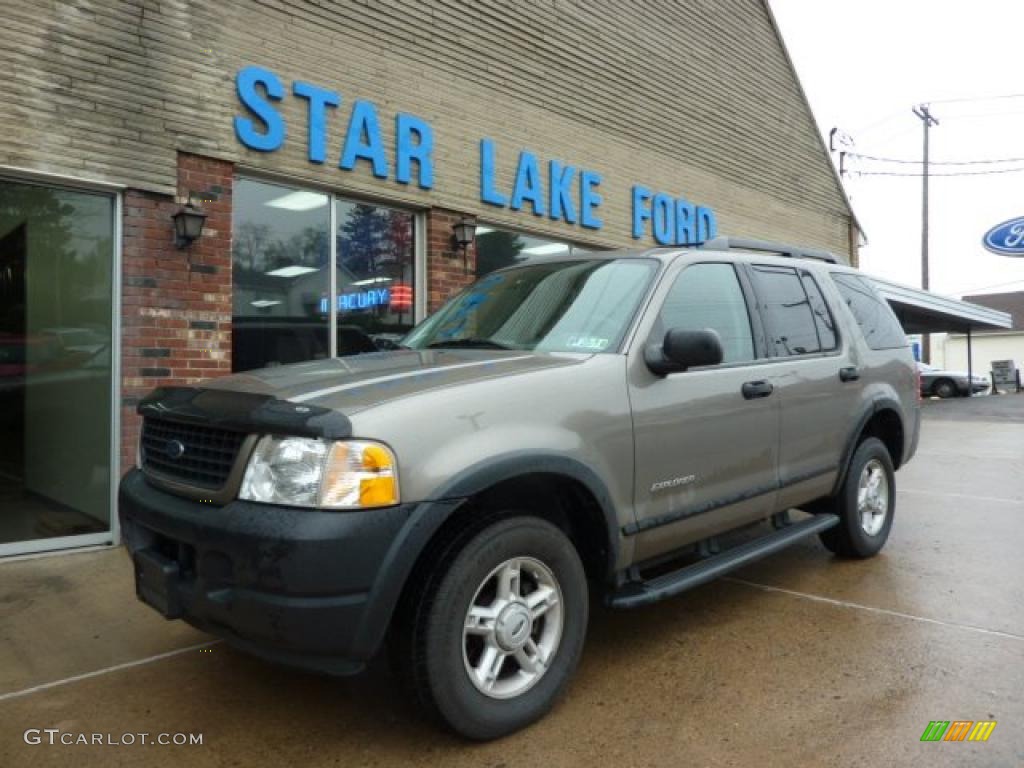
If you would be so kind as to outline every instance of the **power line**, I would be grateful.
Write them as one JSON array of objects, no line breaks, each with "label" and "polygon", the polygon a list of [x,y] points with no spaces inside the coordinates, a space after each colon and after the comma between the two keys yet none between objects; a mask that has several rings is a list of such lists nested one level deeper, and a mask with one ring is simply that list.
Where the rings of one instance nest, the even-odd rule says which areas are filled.
[{"label": "power line", "polygon": [[[1024,171],[1024,167],[1017,167],[1006,169],[995,169],[983,171],[970,171],[943,173],[928,173],[928,177],[947,177],[970,176],[1000,174],[1020,172]],[[923,173],[901,172],[875,171],[847,171],[848,173],[860,176],[892,176],[921,177],[927,175]]]},{"label": "power line", "polygon": [[[1024,157],[983,159],[956,161],[941,161],[929,160],[930,165],[964,165],[993,164],[1013,162],[1024,162]],[[849,152],[848,157],[880,162],[885,162],[901,164],[921,164],[923,160],[885,157]]]},{"label": "power line", "polygon": [[934,100],[925,103],[930,104],[942,104],[985,101],[990,101],[1019,98],[1024,98],[1024,93],[1015,93],[1013,94],[1005,94],[989,96],[983,96],[963,97],[946,99]]},{"label": "power line", "polygon": [[993,117],[1010,117],[1022,115],[1024,111],[1017,110],[1011,111],[994,111],[978,112],[962,114],[952,114],[947,116],[946,119],[955,119],[953,120]]}]

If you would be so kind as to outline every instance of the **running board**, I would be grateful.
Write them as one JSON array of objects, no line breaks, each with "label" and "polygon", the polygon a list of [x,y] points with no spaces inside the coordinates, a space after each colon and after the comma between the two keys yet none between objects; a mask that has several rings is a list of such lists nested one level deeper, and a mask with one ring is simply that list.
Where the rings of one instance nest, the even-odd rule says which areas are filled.
[{"label": "running board", "polygon": [[671,572],[646,581],[628,583],[608,597],[608,605],[617,608],[631,608],[661,600],[710,581],[763,557],[779,551],[803,538],[826,530],[839,523],[839,517],[833,514],[820,514],[807,519],[784,527],[757,539],[726,550],[721,553]]}]

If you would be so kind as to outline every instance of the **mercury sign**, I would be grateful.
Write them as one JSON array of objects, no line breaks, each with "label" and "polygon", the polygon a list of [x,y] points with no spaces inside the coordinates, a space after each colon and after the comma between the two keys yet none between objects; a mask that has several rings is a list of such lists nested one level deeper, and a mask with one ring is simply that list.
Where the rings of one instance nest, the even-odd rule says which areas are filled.
[{"label": "mercury sign", "polygon": [[1024,217],[1019,217],[997,225],[988,231],[983,238],[983,244],[986,249],[997,254],[1019,257],[1024,257]]}]

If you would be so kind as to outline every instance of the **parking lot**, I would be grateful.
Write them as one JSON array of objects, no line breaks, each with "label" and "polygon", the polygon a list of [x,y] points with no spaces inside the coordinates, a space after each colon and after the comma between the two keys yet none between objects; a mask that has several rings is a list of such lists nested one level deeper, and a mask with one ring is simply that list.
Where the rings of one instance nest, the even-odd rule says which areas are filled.
[{"label": "parking lot", "polygon": [[[379,664],[355,679],[336,680],[299,673],[254,660],[179,623],[167,623],[135,600],[127,555],[120,549],[0,564],[0,765],[340,765],[549,766],[942,765],[1019,766],[1024,760],[1024,582],[1024,396],[927,402],[917,458],[897,475],[898,501],[892,538],[880,557],[865,562],[837,561],[814,539],[676,599],[629,612],[595,612],[580,670],[566,697],[544,721],[499,743],[467,744],[424,723]],[[77,733],[202,733],[202,746],[28,745],[22,736],[28,728]],[[931,720],[997,720],[987,743],[919,742]]]}]

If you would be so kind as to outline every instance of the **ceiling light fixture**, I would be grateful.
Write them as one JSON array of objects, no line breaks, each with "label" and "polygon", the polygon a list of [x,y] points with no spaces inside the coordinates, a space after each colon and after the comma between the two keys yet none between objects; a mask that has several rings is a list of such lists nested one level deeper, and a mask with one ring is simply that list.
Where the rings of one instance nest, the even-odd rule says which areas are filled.
[{"label": "ceiling light fixture", "polygon": [[291,278],[310,273],[317,272],[317,268],[293,265],[266,272],[265,274],[269,276]]}]

